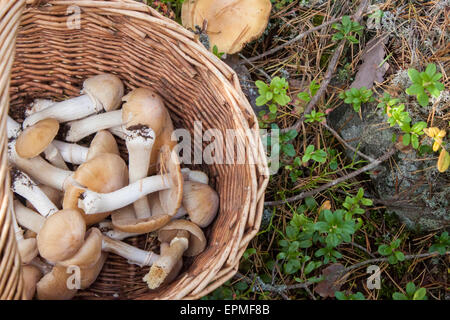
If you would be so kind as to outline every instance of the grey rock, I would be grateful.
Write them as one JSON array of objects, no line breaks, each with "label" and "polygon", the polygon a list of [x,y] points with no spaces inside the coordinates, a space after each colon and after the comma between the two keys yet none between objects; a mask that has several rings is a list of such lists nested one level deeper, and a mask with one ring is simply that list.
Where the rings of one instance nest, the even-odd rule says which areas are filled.
[{"label": "grey rock", "polygon": [[[409,229],[427,231],[443,227],[447,229],[450,227],[450,202],[449,193],[450,189],[448,173],[439,173],[436,168],[436,159],[423,161],[428,156],[419,156],[417,152],[411,149],[408,153],[398,152],[391,160],[384,163],[374,170],[370,176],[379,199],[383,200],[388,210],[397,214],[401,220]],[[342,137],[351,145],[367,155],[378,159],[392,144],[392,134],[401,134],[397,129],[389,128],[385,116],[381,110],[376,110],[376,103],[362,105],[362,120],[351,106],[344,104],[333,111],[328,117],[329,125],[339,132]],[[346,156],[358,159],[351,150],[346,150]]]}]

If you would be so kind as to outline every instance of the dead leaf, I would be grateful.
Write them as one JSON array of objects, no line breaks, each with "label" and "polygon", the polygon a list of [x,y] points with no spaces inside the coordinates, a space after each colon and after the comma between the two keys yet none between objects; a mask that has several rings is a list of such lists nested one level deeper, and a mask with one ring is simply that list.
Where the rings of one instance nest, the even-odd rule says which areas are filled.
[{"label": "dead leaf", "polygon": [[356,88],[358,89],[364,86],[369,89],[373,86],[374,82],[384,82],[384,76],[389,67],[389,63],[385,62],[379,67],[379,66],[383,61],[386,54],[384,44],[387,38],[383,38],[383,36],[374,38],[367,43],[365,51],[361,59],[363,62],[360,66],[353,82],[349,88]]},{"label": "dead leaf", "polygon": [[323,280],[314,288],[314,291],[324,298],[330,297],[334,297],[334,292],[339,291],[346,277],[345,278],[341,278],[344,273],[346,268],[342,264],[338,263],[334,263],[326,268],[322,271]]}]

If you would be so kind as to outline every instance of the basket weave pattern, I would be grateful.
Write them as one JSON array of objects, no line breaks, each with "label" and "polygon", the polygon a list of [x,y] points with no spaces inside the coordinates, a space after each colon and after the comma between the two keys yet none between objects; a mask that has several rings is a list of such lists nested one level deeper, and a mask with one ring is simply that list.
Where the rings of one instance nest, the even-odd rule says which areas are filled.
[{"label": "basket weave pattern", "polygon": [[[78,292],[77,298],[102,299],[112,298],[129,299],[197,299],[212,291],[234,275],[237,270],[240,258],[259,228],[263,208],[264,192],[268,179],[264,151],[256,130],[258,126],[256,118],[242,92],[236,75],[229,67],[203,48],[192,33],[147,6],[130,0],[114,1],[0,1],[0,36],[2,41],[1,86],[2,129],[4,133],[9,103],[10,114],[18,121],[23,120],[23,107],[36,98],[50,98],[60,100],[78,95],[84,78],[104,72],[117,74],[125,84],[127,92],[133,88],[151,86],[164,98],[176,128],[185,128],[194,133],[194,121],[201,121],[203,131],[212,128],[220,130],[224,136],[227,129],[242,129],[236,139],[236,149],[247,149],[247,157],[259,164],[217,164],[197,166],[206,172],[220,196],[220,211],[213,225],[205,230],[208,241],[207,249],[200,255],[185,262],[181,275],[171,284],[155,292],[149,291],[142,279],[148,269],[130,265],[123,259],[111,253],[96,283],[87,290]],[[0,299],[20,298],[23,284],[20,273],[20,263],[11,226],[11,217],[8,210],[8,192],[9,184],[5,134],[1,139],[0,263]],[[81,10],[80,29],[70,29],[67,25],[69,5],[76,6]],[[131,238],[129,243],[147,249],[155,248],[149,236]],[[247,129],[254,129],[253,134],[245,134]],[[17,30],[17,39],[14,47],[14,36]]]}]

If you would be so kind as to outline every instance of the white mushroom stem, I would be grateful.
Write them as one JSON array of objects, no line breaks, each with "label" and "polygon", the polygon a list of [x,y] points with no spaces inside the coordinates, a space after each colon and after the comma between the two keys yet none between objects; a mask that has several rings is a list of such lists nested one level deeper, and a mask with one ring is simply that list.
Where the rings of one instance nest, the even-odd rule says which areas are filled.
[{"label": "white mushroom stem", "polygon": [[[132,183],[138,180],[146,177],[149,169],[150,161],[150,156],[155,139],[155,135],[153,130],[145,126],[134,129],[125,129],[126,137],[126,144],[129,156],[129,183]],[[151,216],[151,211],[146,195],[133,203],[137,219],[144,219]]]},{"label": "white mushroom stem", "polygon": [[182,259],[183,253],[188,249],[189,243],[187,232],[180,232],[180,236],[176,236],[171,240],[169,248],[166,249],[163,255],[161,255],[159,259],[154,262],[149,272],[142,280],[146,281],[150,289],[155,289],[159,287],[170,273],[179,260]]},{"label": "white mushroom stem", "polygon": [[101,111],[102,107],[100,103],[97,103],[86,94],[60,102],[56,102],[50,106],[38,112],[32,114],[24,120],[23,127],[25,128],[34,124],[44,119],[51,118],[55,119],[60,122],[65,122],[73,120],[80,119]]},{"label": "white mushroom stem", "polygon": [[94,115],[86,118],[68,123],[66,125],[68,128],[65,138],[66,141],[73,142],[77,142],[82,139],[92,134],[101,130],[108,129],[122,124],[122,110],[117,110]]},{"label": "white mushroom stem", "polygon": [[114,227],[111,221],[103,221],[99,223],[99,227],[100,231],[108,237],[115,240],[123,240],[127,238],[136,236],[142,234],[140,233],[133,233],[125,232],[118,230],[114,229]]},{"label": "white mushroom stem", "polygon": [[45,218],[36,212],[28,208],[21,204],[19,200],[14,200],[14,210],[17,221],[18,224],[23,227],[36,233],[39,233],[45,221]]},{"label": "white mushroom stem", "polygon": [[56,206],[39,187],[29,176],[22,172],[18,170],[13,170],[12,181],[12,186],[11,184],[12,191],[18,194],[28,200],[39,213],[45,217],[49,216],[57,212],[59,210]]},{"label": "white mushroom stem", "polygon": [[171,183],[167,175],[154,175],[137,181],[121,189],[108,193],[98,193],[87,189],[82,193],[78,202],[78,207],[82,209],[87,214],[93,214],[112,211],[122,208],[151,193],[171,188]]},{"label": "white mushroom stem", "polygon": [[102,251],[113,253],[118,255],[128,260],[129,263],[136,264],[140,266],[147,266],[151,265],[161,257],[151,251],[146,251],[135,247],[121,241],[112,239],[106,236],[103,236],[102,245]]},{"label": "white mushroom stem", "polygon": [[124,140],[126,139],[126,134],[124,132],[122,125],[120,125],[108,129],[111,133],[120,138]]},{"label": "white mushroom stem", "polygon": [[7,116],[7,135],[8,139],[14,139],[18,137],[20,135],[21,131],[21,127],[19,123],[18,123],[13,119],[9,116]]},{"label": "white mushroom stem", "polygon": [[29,117],[31,115],[35,113],[43,110],[49,107],[55,103],[53,100],[45,99],[35,99],[31,105],[30,106],[30,107],[25,110],[25,117]]},{"label": "white mushroom stem", "polygon": [[78,165],[83,163],[86,161],[89,148],[75,144],[68,143],[54,140],[53,143],[58,150],[65,162],[67,162]]},{"label": "white mushroom stem", "polygon": [[8,116],[7,119],[8,149],[8,159],[12,164],[32,177],[36,181],[42,184],[50,186],[58,190],[64,190],[65,183],[74,179],[67,179],[73,175],[72,171],[64,170],[56,167],[50,164],[41,157],[39,156],[29,159],[20,158],[15,149],[16,138],[20,132],[20,126],[18,123]]},{"label": "white mushroom stem", "polygon": [[67,170],[69,169],[58,149],[55,147],[54,142],[51,142],[44,151],[45,157],[49,162],[57,167],[62,169]]},{"label": "white mushroom stem", "polygon": [[209,183],[209,179],[207,175],[203,172],[198,170],[191,170],[188,168],[181,168],[181,172],[183,176],[184,181],[185,180],[197,182],[207,184]]}]

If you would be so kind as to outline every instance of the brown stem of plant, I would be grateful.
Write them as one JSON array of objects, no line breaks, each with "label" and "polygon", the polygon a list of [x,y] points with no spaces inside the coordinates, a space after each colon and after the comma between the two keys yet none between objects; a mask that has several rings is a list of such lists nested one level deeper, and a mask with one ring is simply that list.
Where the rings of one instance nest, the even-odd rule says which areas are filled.
[{"label": "brown stem of plant", "polygon": [[[343,39],[339,44],[334,53],[329,63],[327,70],[318,90],[309,102],[305,109],[303,115],[295,122],[293,126],[286,128],[281,130],[282,133],[292,130],[300,131],[299,130],[305,118],[304,115],[309,114],[314,107],[322,96],[324,95],[331,80],[344,47],[347,40]],[[363,0],[359,6],[356,13],[353,16],[355,21],[360,21],[365,10],[370,2],[370,0]]]},{"label": "brown stem of plant", "polygon": [[365,166],[364,166],[357,170],[349,174],[336,179],[315,189],[308,191],[303,192],[297,195],[283,200],[273,201],[268,201],[263,204],[266,206],[274,206],[283,204],[287,202],[291,202],[296,201],[303,199],[307,197],[313,196],[318,193],[334,186],[345,181],[354,177],[364,172],[371,170],[392,156],[396,152],[395,148],[391,147],[386,153],[379,158]]}]

